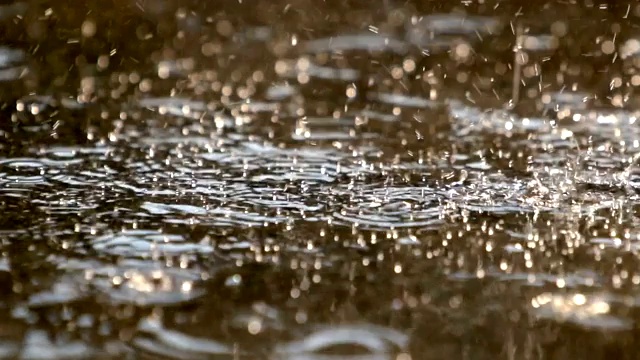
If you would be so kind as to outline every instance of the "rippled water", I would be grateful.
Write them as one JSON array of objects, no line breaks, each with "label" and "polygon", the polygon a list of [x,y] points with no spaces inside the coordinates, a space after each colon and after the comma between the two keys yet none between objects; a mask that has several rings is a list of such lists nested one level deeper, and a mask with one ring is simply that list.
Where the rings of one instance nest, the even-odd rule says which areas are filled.
[{"label": "rippled water", "polygon": [[491,359],[638,359],[640,267],[640,138],[637,88],[640,84],[640,5],[627,1],[546,2],[502,1],[217,1],[89,2],[75,5],[43,0],[0,4],[0,289],[0,359]]}]

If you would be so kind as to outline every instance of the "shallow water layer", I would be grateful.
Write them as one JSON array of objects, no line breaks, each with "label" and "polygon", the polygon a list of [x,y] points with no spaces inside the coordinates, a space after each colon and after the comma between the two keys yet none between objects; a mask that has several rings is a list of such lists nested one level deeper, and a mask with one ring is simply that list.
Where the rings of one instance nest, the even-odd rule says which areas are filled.
[{"label": "shallow water layer", "polygon": [[222,1],[90,1],[71,8],[60,1],[17,1],[0,4],[0,289],[0,359],[637,359],[640,311],[640,170],[640,138],[637,88],[640,84],[640,5],[630,1],[539,2],[511,1]]}]

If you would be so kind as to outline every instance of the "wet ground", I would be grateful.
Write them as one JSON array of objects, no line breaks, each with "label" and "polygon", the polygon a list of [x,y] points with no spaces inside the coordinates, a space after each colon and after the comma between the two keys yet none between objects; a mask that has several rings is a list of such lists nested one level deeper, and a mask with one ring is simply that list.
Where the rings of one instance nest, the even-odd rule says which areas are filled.
[{"label": "wet ground", "polygon": [[640,170],[639,86],[640,76],[640,4],[627,1],[290,1],[89,1],[82,3],[17,0],[0,4],[0,264],[0,359],[640,359]]}]

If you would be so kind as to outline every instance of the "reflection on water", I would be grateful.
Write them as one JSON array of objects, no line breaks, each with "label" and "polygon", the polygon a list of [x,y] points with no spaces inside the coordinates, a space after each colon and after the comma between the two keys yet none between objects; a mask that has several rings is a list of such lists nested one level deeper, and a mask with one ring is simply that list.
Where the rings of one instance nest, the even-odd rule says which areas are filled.
[{"label": "reflection on water", "polygon": [[640,133],[637,129],[640,44],[636,28],[640,7],[633,2],[446,2],[264,1],[244,2],[164,1],[67,4],[44,1],[0,4],[0,84],[0,289],[0,358],[39,359],[445,359],[636,359],[640,294],[640,233],[638,228]]}]

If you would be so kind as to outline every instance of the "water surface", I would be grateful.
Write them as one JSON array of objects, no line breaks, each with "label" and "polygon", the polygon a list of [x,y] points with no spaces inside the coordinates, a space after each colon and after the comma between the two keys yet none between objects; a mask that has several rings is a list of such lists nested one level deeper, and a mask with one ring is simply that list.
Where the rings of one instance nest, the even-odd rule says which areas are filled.
[{"label": "water surface", "polygon": [[114,1],[69,5],[45,0],[0,5],[0,212],[0,285],[5,296],[0,300],[0,358],[21,359],[636,359],[640,300],[639,161],[638,99],[635,88],[640,85],[640,6],[633,2],[536,2],[312,1]]}]

